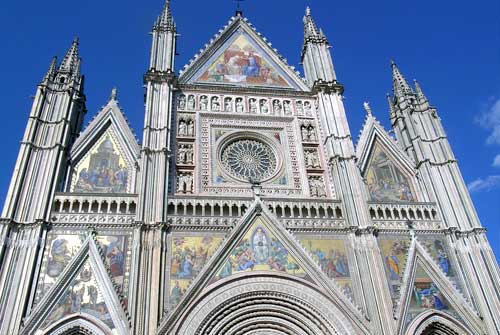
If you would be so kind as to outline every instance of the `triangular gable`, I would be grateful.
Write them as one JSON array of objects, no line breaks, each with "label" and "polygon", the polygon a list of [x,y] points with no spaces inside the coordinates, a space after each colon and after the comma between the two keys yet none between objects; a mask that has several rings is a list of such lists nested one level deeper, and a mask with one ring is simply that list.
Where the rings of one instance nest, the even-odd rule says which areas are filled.
[{"label": "triangular gable", "polygon": [[[448,314],[453,318],[466,324],[470,329],[474,329],[477,333],[481,333],[481,321],[476,313],[461,293],[458,291],[454,282],[450,280],[443,271],[443,266],[438,265],[416,238],[413,238],[409,253],[407,268],[404,277],[404,282],[407,283],[401,290],[401,300],[396,312],[399,322],[399,326],[401,333],[410,325],[413,320],[423,313],[427,313],[431,311]],[[449,266],[444,269],[451,271]]]},{"label": "triangular gable", "polygon": [[401,150],[395,142],[372,115],[368,115],[359,140],[356,150],[356,155],[358,159],[358,164],[368,188],[371,201],[393,201],[397,202],[414,201],[418,201],[419,195],[418,185],[416,181],[416,171],[413,163],[409,157]]},{"label": "triangular gable", "polygon": [[[262,204],[258,199],[245,215],[206,264],[201,272],[191,283],[175,308],[167,313],[166,317],[162,321],[159,328],[160,333],[169,333],[176,327],[176,323],[186,311],[192,300],[199,296],[204,288],[216,286],[222,274],[225,280],[244,271],[252,271],[251,266],[247,268],[248,263],[242,262],[234,265],[230,262],[236,259],[235,255],[246,252],[249,258],[255,258],[256,252],[245,245],[247,243],[264,247],[264,235],[271,240],[275,239],[274,248],[280,248],[282,253],[281,257],[275,257],[261,248],[259,252],[262,252],[261,263],[265,263],[265,257],[270,264],[253,264],[254,273],[279,272],[290,274],[294,276],[305,277],[317,286],[319,290],[330,297],[346,314],[351,316],[351,322],[364,329],[367,325],[366,320],[360,311],[343,294],[338,286],[331,282],[328,278],[314,262],[297,240],[278,222],[272,216]],[[230,275],[227,271],[228,263],[232,268]],[[287,263],[285,267],[280,260]],[[255,242],[249,240],[255,237]],[[257,266],[263,270],[257,270]],[[257,263],[256,259],[252,262]]]},{"label": "triangular gable", "polygon": [[32,334],[35,330],[46,329],[56,325],[60,319],[69,319],[74,316],[84,316],[88,320],[97,325],[102,329],[115,330],[120,334],[128,333],[130,328],[128,316],[123,308],[122,303],[115,289],[115,285],[108,275],[108,271],[101,257],[99,248],[92,234],[85,241],[78,252],[62,273],[56,282],[33,310],[26,322],[21,334]]},{"label": "triangular gable", "polygon": [[136,165],[140,152],[140,148],[137,140],[120,109],[116,100],[112,98],[83,131],[75,142],[70,153],[71,160],[74,164],[69,181],[68,190],[72,192],[113,193],[135,193],[136,175]]},{"label": "triangular gable", "polygon": [[234,17],[221,33],[217,35],[200,55],[196,55],[196,59],[189,64],[179,77],[179,83],[184,84],[201,84],[280,89],[307,91],[308,87],[292,67],[288,66],[284,58],[277,53],[271,46],[243,17]]}]

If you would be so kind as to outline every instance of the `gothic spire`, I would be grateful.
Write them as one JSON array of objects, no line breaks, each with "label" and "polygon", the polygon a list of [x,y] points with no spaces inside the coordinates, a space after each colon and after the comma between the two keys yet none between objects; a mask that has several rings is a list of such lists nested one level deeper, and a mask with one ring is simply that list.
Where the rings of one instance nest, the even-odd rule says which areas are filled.
[{"label": "gothic spire", "polygon": [[55,76],[57,69],[57,56],[54,56],[52,59],[47,72],[44,77],[44,80],[52,80]]},{"label": "gothic spire", "polygon": [[420,85],[416,79],[414,81],[417,98],[419,101],[420,102],[424,102],[428,101],[427,98],[424,93]]},{"label": "gothic spire", "polygon": [[305,15],[303,19],[304,25],[304,38],[306,42],[311,40],[319,42],[326,42],[327,44],[327,40],[321,29],[318,29],[318,28],[311,14],[311,10],[309,6],[307,8],[306,6],[306,11]]},{"label": "gothic spire", "polygon": [[402,96],[408,94],[413,94],[413,90],[412,89],[404,77],[399,70],[396,64],[392,59],[391,61],[393,80],[393,90],[395,95],[398,96]]},{"label": "gothic spire", "polygon": [[73,41],[71,46],[67,52],[59,68],[59,71],[64,72],[68,72],[76,74],[80,73],[79,72],[80,61],[79,52],[79,41],[77,37],[75,37]]},{"label": "gothic spire", "polygon": [[175,31],[176,27],[173,18],[170,5],[170,0],[166,0],[161,14],[158,18],[154,28],[157,29],[167,31]]}]

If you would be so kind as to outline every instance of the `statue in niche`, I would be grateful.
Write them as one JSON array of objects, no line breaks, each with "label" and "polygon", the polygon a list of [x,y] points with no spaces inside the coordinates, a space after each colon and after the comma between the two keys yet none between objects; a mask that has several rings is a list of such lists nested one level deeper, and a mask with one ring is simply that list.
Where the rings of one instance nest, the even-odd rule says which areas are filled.
[{"label": "statue in niche", "polygon": [[281,104],[279,100],[274,100],[273,103],[273,112],[276,114],[281,114],[282,108]]},{"label": "statue in niche", "polygon": [[187,134],[187,125],[184,119],[180,119],[179,121],[178,132],[178,136],[186,136]]},{"label": "statue in niche", "polygon": [[224,107],[225,112],[232,112],[232,99],[230,98],[225,98]]},{"label": "statue in niche", "polygon": [[286,100],[283,102],[284,110],[285,115],[291,115],[292,113],[291,109],[291,105],[290,101]]},{"label": "statue in niche", "polygon": [[236,112],[239,113],[243,113],[244,111],[243,99],[241,98],[237,98],[236,101]]},{"label": "statue in niche", "polygon": [[178,177],[177,192],[182,193],[192,193],[193,191],[193,178],[191,174],[189,173],[182,173],[178,175]]},{"label": "statue in niche", "polygon": [[208,100],[207,96],[203,96],[205,95],[201,96],[200,101],[200,109],[204,111],[206,111],[208,108]]},{"label": "statue in niche", "polygon": [[305,103],[304,101],[304,108],[306,115],[311,115],[311,106],[310,102],[306,101]]},{"label": "statue in niche", "polygon": [[250,109],[250,113],[256,114],[257,112],[257,103],[256,99],[252,98],[249,101]]},{"label": "statue in niche", "polygon": [[187,124],[187,135],[190,136],[194,136],[194,121],[191,119],[190,118]]},{"label": "statue in niche", "polygon": [[214,97],[212,98],[211,109],[213,111],[220,111],[220,106],[219,99],[218,97]]},{"label": "statue in niche", "polygon": [[267,100],[263,99],[260,102],[260,110],[261,114],[268,114],[269,112],[269,108],[267,102]]},{"label": "statue in niche", "polygon": [[178,164],[193,164],[193,155],[194,157],[193,150],[193,146],[191,145],[187,145],[181,144],[178,149],[178,153],[177,158]]},{"label": "statue in niche", "polygon": [[317,151],[315,150],[307,150],[303,153],[305,154],[306,167],[309,168],[319,168],[320,166],[319,156]]},{"label": "statue in niche", "polygon": [[187,102],[187,109],[190,110],[194,110],[195,108],[195,99],[194,95],[189,95]]},{"label": "statue in niche", "polygon": [[296,104],[298,114],[301,115],[303,114],[303,106],[302,101],[297,101]]},{"label": "statue in niche", "polygon": [[184,110],[186,106],[186,99],[185,95],[181,95],[179,98],[178,107],[179,109]]},{"label": "statue in niche", "polygon": [[322,177],[316,176],[314,177],[309,177],[310,194],[314,197],[326,197],[326,192],[324,187],[325,187]]},{"label": "statue in niche", "polygon": [[308,138],[309,142],[317,142],[317,138],[315,129],[311,124],[308,128]]}]

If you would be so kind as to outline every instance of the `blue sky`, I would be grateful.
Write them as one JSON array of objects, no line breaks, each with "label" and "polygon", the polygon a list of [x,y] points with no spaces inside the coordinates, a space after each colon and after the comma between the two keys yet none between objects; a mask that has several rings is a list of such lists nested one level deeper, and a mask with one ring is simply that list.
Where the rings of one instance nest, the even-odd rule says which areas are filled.
[{"label": "blue sky", "polygon": [[[394,58],[407,79],[418,79],[433,105],[437,107],[482,221],[489,230],[488,236],[496,254],[500,256],[500,27],[498,23],[499,3],[494,0],[467,1],[459,0],[455,2],[423,0],[410,2],[394,0],[379,1],[283,0],[246,0],[243,6],[245,15],[273,44],[290,63],[298,68],[303,35],[302,18],[306,4],[310,5],[314,17],[331,42],[334,62],[339,80],[346,86],[345,102],[352,133],[356,139],[364,117],[362,101],[370,100],[375,116],[388,127],[385,94],[391,90],[390,58]],[[3,161],[0,167],[0,202],[3,203],[32,101],[32,96],[53,55],[63,56],[74,36],[79,36],[86,84],[88,119],[93,116],[106,101],[113,86],[118,87],[120,103],[136,132],[140,135],[144,116],[142,77],[147,68],[150,45],[149,31],[163,4],[161,0],[141,1],[119,0],[69,2],[61,0],[33,1],[0,1],[0,37],[3,46],[0,55],[0,91],[2,120],[0,127],[2,138],[0,145]],[[230,0],[173,0],[172,6],[180,35],[177,68],[181,68],[234,14],[235,4]]]}]

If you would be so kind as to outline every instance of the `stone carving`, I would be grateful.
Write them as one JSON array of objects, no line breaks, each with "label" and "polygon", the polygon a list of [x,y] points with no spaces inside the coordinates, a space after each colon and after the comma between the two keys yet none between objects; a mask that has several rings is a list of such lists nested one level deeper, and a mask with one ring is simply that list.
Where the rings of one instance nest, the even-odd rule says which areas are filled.
[{"label": "stone carving", "polygon": [[291,106],[291,102],[287,100],[286,99],[283,103],[285,116],[286,115],[291,115],[292,113]]},{"label": "stone carving", "polygon": [[257,103],[256,99],[252,98],[249,101],[250,109],[250,113],[256,114],[257,112]]},{"label": "stone carving", "polygon": [[302,140],[305,142],[317,142],[317,138],[315,128],[312,124],[308,124],[306,123],[301,126],[301,130]]},{"label": "stone carving", "polygon": [[194,136],[194,122],[192,118],[183,116],[179,119],[178,124],[177,136],[186,137],[190,137]]},{"label": "stone carving", "polygon": [[189,144],[180,144],[177,151],[177,163],[180,164],[189,164],[189,165],[193,164],[194,160],[194,158],[193,145]]},{"label": "stone carving", "polygon": [[304,103],[304,108],[306,115],[311,115],[311,103],[307,101],[305,102]]},{"label": "stone carving", "polygon": [[187,102],[187,109],[190,110],[194,110],[195,108],[195,99],[194,95],[189,95]]},{"label": "stone carving", "polygon": [[203,112],[204,111],[208,110],[208,100],[207,96],[204,95],[200,97],[200,108]]},{"label": "stone carving", "polygon": [[302,115],[303,113],[303,106],[302,101],[297,101],[296,104],[297,111],[299,115]]},{"label": "stone carving", "polygon": [[261,114],[267,114],[269,113],[269,109],[267,100],[265,99],[261,99],[260,102],[260,110]]},{"label": "stone carving", "polygon": [[243,99],[241,98],[237,98],[236,101],[236,112],[238,113],[242,113],[244,112],[244,108]]},{"label": "stone carving", "polygon": [[304,152],[304,156],[307,168],[320,168],[321,166],[318,152],[314,149],[310,150],[305,150]]},{"label": "stone carving", "polygon": [[232,98],[228,97],[226,99],[225,97],[224,104],[224,111],[227,112],[232,112]]},{"label": "stone carving", "polygon": [[186,106],[186,99],[185,95],[181,95],[179,98],[178,103],[178,109],[183,110],[185,110]]},{"label": "stone carving", "polygon": [[274,100],[273,103],[273,112],[276,114],[281,114],[282,108],[281,102],[278,100]]},{"label": "stone carving", "polygon": [[214,111],[220,111],[220,105],[219,98],[217,97],[212,97],[211,102],[211,110]]},{"label": "stone carving", "polygon": [[180,193],[193,193],[193,177],[191,173],[187,173],[183,172],[184,173],[179,173],[177,179],[177,192]]},{"label": "stone carving", "polygon": [[310,176],[309,179],[310,195],[314,197],[325,197],[327,196],[324,182],[323,177],[319,176]]},{"label": "stone carving", "polygon": [[277,167],[277,160],[270,146],[256,139],[244,139],[232,142],[223,149],[221,157],[222,163],[228,173],[241,180],[250,181],[248,180],[257,181],[265,180],[274,174]]}]

